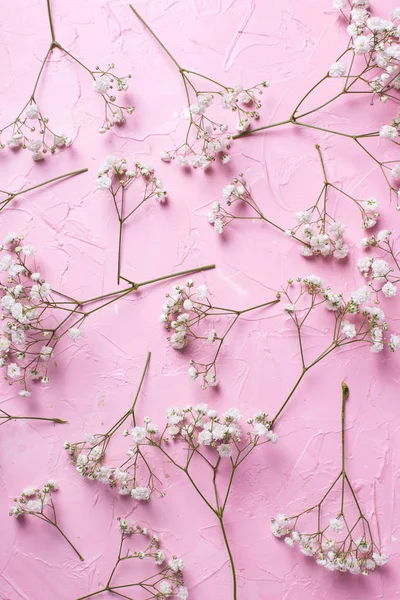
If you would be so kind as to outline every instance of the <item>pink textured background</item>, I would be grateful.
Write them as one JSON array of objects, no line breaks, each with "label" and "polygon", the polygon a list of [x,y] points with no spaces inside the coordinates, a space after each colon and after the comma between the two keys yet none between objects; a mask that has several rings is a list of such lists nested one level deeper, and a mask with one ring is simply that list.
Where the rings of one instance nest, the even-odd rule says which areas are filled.
[{"label": "pink textured background", "polygon": [[[217,305],[243,308],[270,299],[269,287],[278,287],[286,278],[318,273],[338,291],[348,292],[363,283],[355,268],[357,248],[344,264],[302,259],[294,242],[263,224],[241,222],[229,227],[221,239],[205,219],[207,208],[233,176],[243,170],[262,209],[287,228],[294,223],[294,211],[311,206],[323,183],[314,144],[321,144],[331,178],[359,197],[373,194],[381,200],[384,224],[395,229],[399,216],[388,202],[381,176],[348,141],[308,130],[281,130],[235,142],[229,167],[187,174],[158,160],[159,151],[173,146],[174,112],[184,108],[184,92],[176,69],[121,0],[53,0],[57,39],[88,65],[115,63],[117,73],[132,72],[130,94],[137,109],[125,126],[101,138],[97,132],[103,108],[84,72],[55,50],[36,98],[56,129],[78,134],[73,147],[36,165],[27,153],[0,152],[1,188],[14,190],[81,167],[90,168],[86,175],[29,194],[0,215],[2,235],[9,230],[21,231],[35,246],[41,271],[53,285],[81,298],[115,289],[117,222],[108,194],[95,190],[96,170],[110,152],[151,162],[170,193],[167,206],[146,205],[129,224],[123,272],[136,280],[216,261],[217,269],[195,279],[207,282]],[[139,406],[139,416],[150,414],[161,424],[168,405],[206,402],[219,408],[238,407],[246,417],[263,408],[274,415],[301,371],[294,328],[278,306],[242,320],[229,337],[220,360],[221,388],[204,392],[187,378],[187,357],[170,349],[158,317],[167,285],[158,285],[118,302],[93,316],[85,326],[85,338],[78,344],[64,341],[48,388],[36,387],[31,399],[18,398],[16,389],[2,383],[1,406],[17,414],[56,415],[69,420],[68,426],[15,422],[1,429],[1,489],[0,600],[71,600],[105,584],[117,550],[116,516],[129,516],[160,533],[166,551],[183,557],[192,600],[230,599],[231,572],[216,520],[186,482],[167,463],[159,467],[167,497],[140,506],[101,485],[79,478],[61,446],[65,439],[82,440],[85,431],[105,431],[130,405],[148,349],[153,353]],[[226,520],[238,572],[240,600],[299,600],[304,599],[344,600],[400,598],[399,551],[399,458],[400,452],[399,355],[373,355],[365,348],[349,348],[325,360],[309,373],[277,426],[280,443],[256,451],[234,485]],[[261,0],[139,0],[134,4],[183,64],[232,85],[241,82],[248,86],[268,78],[272,84],[264,97],[261,124],[287,118],[293,103],[320,78],[348,42],[344,27],[330,7],[332,0],[289,0],[283,3]],[[392,556],[388,566],[367,578],[328,573],[269,534],[269,518],[280,511],[291,513],[316,501],[339,470],[340,426],[340,381],[345,378],[351,390],[348,412],[349,473],[359,488],[364,509],[384,550]],[[4,124],[26,100],[50,40],[44,0],[17,0],[3,7],[0,25],[2,80],[0,118]],[[61,485],[56,498],[61,525],[87,560],[81,564],[53,528],[30,519],[24,525],[6,516],[13,497],[28,485],[40,485],[51,476]],[[375,131],[394,108],[371,107],[362,97],[350,110],[347,101],[333,107],[319,119],[324,125]],[[340,201],[334,214],[348,225],[347,237],[354,245],[362,235],[357,210]],[[306,346],[313,356],[324,345],[329,319],[322,319],[307,330]],[[400,331],[396,300],[389,303],[393,329]],[[380,2],[380,17],[392,8],[391,1]]]}]

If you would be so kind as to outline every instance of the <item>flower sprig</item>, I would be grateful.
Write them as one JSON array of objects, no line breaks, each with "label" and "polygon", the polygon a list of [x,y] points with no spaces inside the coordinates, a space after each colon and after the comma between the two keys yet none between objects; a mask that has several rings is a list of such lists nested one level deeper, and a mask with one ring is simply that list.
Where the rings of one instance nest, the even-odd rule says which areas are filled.
[{"label": "flower sprig", "polygon": [[[279,436],[273,431],[268,415],[264,412],[259,412],[247,420],[248,427],[244,429],[241,424],[242,414],[234,407],[220,415],[217,410],[210,409],[206,403],[195,406],[187,406],[182,408],[175,406],[169,408],[167,412],[167,422],[162,431],[156,436],[146,434],[147,444],[157,447],[173,466],[187,477],[194,489],[218,520],[231,567],[233,587],[233,599],[237,600],[237,578],[233,555],[230,546],[225,526],[224,517],[234,480],[239,468],[255,449],[268,443],[276,444]],[[207,470],[211,493],[204,491],[206,476],[203,470],[199,470],[200,463]]]},{"label": "flower sprig", "polygon": [[[209,386],[214,386],[218,385],[217,370],[217,360],[227,336],[240,317],[255,310],[271,306],[279,302],[279,298],[241,310],[236,310],[213,305],[208,295],[208,288],[204,284],[196,287],[193,280],[189,279],[185,285],[174,285],[171,291],[167,295],[162,310],[160,320],[167,330],[173,330],[173,334],[168,338],[173,348],[177,350],[182,350],[195,341],[205,342],[216,347],[212,359],[208,362],[190,361],[189,376],[194,380],[201,376],[202,388],[205,389]],[[230,323],[224,328],[223,333],[219,333],[214,329],[205,329],[210,321],[214,323],[215,319],[221,317],[230,317]],[[204,327],[205,331],[201,331],[200,325]]]},{"label": "flower sprig", "polygon": [[[169,162],[173,160],[182,167],[191,166],[195,168],[207,169],[218,157],[224,165],[231,161],[228,152],[231,143],[230,126],[219,119],[219,113],[216,117],[211,107],[215,108],[216,100],[219,100],[219,108],[231,111],[237,116],[236,131],[247,131],[253,121],[258,119],[261,106],[261,97],[265,88],[269,87],[269,81],[264,81],[247,89],[241,84],[230,86],[226,86],[207,76],[182,67],[132,5],[129,5],[133,12],[174,63],[178,70],[183,82],[186,95],[187,104],[181,114],[181,118],[188,123],[184,141],[174,149],[163,151],[161,155],[162,160]],[[199,88],[197,81],[207,88]]]},{"label": "flower sprig", "polygon": [[[333,256],[338,259],[342,259],[346,257],[349,251],[349,247],[342,237],[346,227],[329,212],[329,202],[328,193],[331,188],[353,202],[360,211],[362,219],[362,225],[365,230],[376,225],[379,216],[378,207],[378,201],[372,197],[365,200],[359,200],[350,195],[328,180],[325,165],[319,145],[316,145],[324,177],[324,183],[315,203],[307,209],[296,212],[297,225],[286,229],[273,222],[264,214],[254,198],[249,187],[242,173],[223,189],[222,194],[228,208],[223,207],[220,202],[214,202],[211,210],[207,215],[208,221],[213,224],[216,231],[221,234],[229,224],[236,220],[262,220],[296,241],[301,245],[300,251],[302,255],[306,257],[318,255],[326,257]],[[232,207],[237,204],[244,205],[251,210],[250,214],[233,213]]]},{"label": "flower sprig", "polygon": [[56,483],[51,479],[41,488],[34,488],[30,487],[25,489],[19,497],[14,499],[14,503],[10,510],[9,515],[16,518],[20,518],[24,516],[33,516],[43,521],[56,528],[56,529],[68,543],[81,560],[85,560],[58,525],[56,510],[52,495],[57,489]]},{"label": "flower sprig", "polygon": [[[98,172],[97,185],[97,189],[106,189],[111,194],[119,223],[118,258],[117,282],[120,283],[121,278],[121,269],[124,226],[131,216],[144,204],[154,198],[158,203],[164,203],[167,198],[167,192],[163,184],[154,174],[153,166],[135,161],[131,169],[128,168],[127,160],[113,155],[108,155]],[[133,208],[127,203],[126,191],[134,182],[138,182],[140,200]]]},{"label": "flower sprig", "polygon": [[12,421],[19,420],[40,421],[44,421],[51,422],[59,424],[65,424],[68,422],[59,418],[42,417],[36,416],[32,416],[12,415],[0,408],[0,426],[4,425]]},{"label": "flower sprig", "polygon": [[[388,119],[391,124],[383,124],[379,130],[365,133],[350,133],[315,124],[308,119],[312,115],[322,115],[325,109],[341,98],[352,99],[364,98],[371,105],[377,99],[383,103],[399,102],[400,77],[398,73],[400,58],[398,29],[400,22],[400,9],[394,9],[389,20],[371,16],[365,4],[361,5],[354,1],[334,0],[334,7],[340,11],[348,25],[347,29],[350,39],[347,47],[330,66],[322,78],[313,85],[294,107],[288,117],[284,120],[235,134],[232,139],[287,125],[319,131],[352,140],[379,168],[389,189],[390,197],[395,196],[399,211],[398,191],[390,179],[390,175],[396,179],[400,177],[399,159],[383,161],[378,158],[367,144],[369,139],[386,139],[398,146],[397,138],[399,134],[400,120],[398,115]],[[322,86],[334,86],[334,92],[329,99],[318,105],[310,108],[304,106]],[[351,8],[347,15],[346,8]]]},{"label": "flower sprig", "polygon": [[[345,405],[349,395],[349,390],[346,384],[342,382],[342,407],[341,430],[342,442],[341,446],[342,460],[342,467],[338,475],[318,503],[302,511],[296,515],[288,517],[283,514],[278,514],[272,521],[271,530],[276,537],[283,538],[288,547],[294,547],[298,545],[301,552],[306,556],[314,558],[317,564],[331,571],[347,572],[366,575],[377,568],[386,564],[388,557],[382,553],[373,536],[370,523],[362,509],[346,470],[345,459]],[[340,500],[338,510],[331,513],[332,517],[327,521],[323,510],[338,487],[340,491]],[[305,531],[300,529],[302,521],[308,516],[316,516],[315,531],[311,532],[308,525]],[[346,491],[350,491],[350,497],[356,513],[356,517],[346,511],[345,499]]]},{"label": "flower sprig", "polygon": [[[158,479],[154,472],[151,464],[146,456],[145,449],[146,435],[151,435],[158,432],[158,427],[151,423],[150,419],[145,419],[145,427],[138,427],[135,411],[136,406],[149,364],[151,353],[148,354],[145,365],[133,403],[129,410],[104,434],[98,434],[86,433],[84,441],[76,442],[65,441],[64,446],[79,474],[83,477],[100,482],[118,490],[121,495],[128,495],[137,500],[149,500],[154,491],[160,491],[156,488]],[[113,437],[121,428],[130,417],[131,423],[132,446],[127,452],[127,457],[116,467],[112,467],[105,463],[107,449]],[[125,428],[123,435],[129,436],[129,430]]]},{"label": "flower sprig", "polygon": [[[301,363],[301,373],[282,405],[277,412],[272,421],[273,425],[292,398],[300,384],[308,372],[325,358],[337,350],[353,344],[368,344],[372,353],[380,353],[386,348],[393,352],[400,348],[400,336],[389,332],[389,328],[384,312],[376,305],[370,306],[371,292],[367,285],[351,292],[347,298],[341,293],[334,293],[330,287],[326,286],[323,279],[315,275],[311,275],[303,278],[298,278],[295,283],[291,278],[280,293],[282,301],[287,300],[283,305],[283,310],[290,318],[296,330]],[[304,330],[319,307],[328,311],[332,315],[333,323],[328,338],[328,344],[318,355],[309,358],[305,349]]]},{"label": "flower sprig", "polygon": [[[174,556],[168,561],[162,548],[159,537],[155,534],[151,534],[146,527],[132,523],[126,519],[118,518],[118,526],[121,536],[117,558],[104,588],[80,597],[76,600],[84,600],[100,594],[108,592],[119,597],[135,600],[132,596],[128,595],[133,587],[133,593],[144,592],[147,600],[166,598],[177,600],[187,600],[189,596],[187,588],[184,584],[183,575],[184,564],[183,560]],[[113,581],[119,567],[129,560],[134,573],[135,568],[131,561],[143,561],[154,563],[155,572],[139,581],[134,581],[130,578],[126,584],[117,584]],[[140,565],[137,563],[137,572],[140,573]]]},{"label": "flower sprig", "polygon": [[369,288],[376,294],[377,301],[379,304],[379,294],[381,293],[387,298],[393,298],[397,293],[397,285],[400,281],[400,264],[398,256],[399,251],[396,249],[392,231],[384,229],[369,237],[363,238],[361,242],[362,247],[366,250],[374,248],[381,250],[386,258],[366,256],[358,260],[358,268],[360,272],[368,281]]},{"label": "flower sprig", "polygon": [[50,119],[47,115],[39,106],[36,99],[37,90],[46,64],[50,59],[54,49],[57,49],[70,58],[92,78],[93,92],[102,97],[104,104],[104,117],[103,122],[99,129],[99,133],[104,133],[116,125],[124,123],[127,115],[132,114],[134,107],[130,106],[126,107],[118,103],[116,93],[128,90],[131,75],[121,76],[114,73],[115,65],[111,62],[106,69],[96,66],[93,70],[72,54],[56,40],[51,9],[51,0],[47,0],[47,9],[51,35],[51,42],[43,60],[31,94],[21,110],[13,120],[0,128],[0,148],[7,146],[14,150],[27,149],[31,152],[33,160],[38,161],[43,160],[48,153],[53,154],[56,150],[70,146],[73,141],[71,136],[62,132],[55,132],[49,124]]},{"label": "flower sprig", "polygon": [[0,248],[0,273],[4,273],[4,279],[0,281],[0,312],[3,325],[0,337],[0,365],[6,372],[6,378],[10,384],[18,383],[23,387],[19,395],[30,396],[29,381],[40,380],[44,383],[49,383],[49,368],[56,349],[62,338],[67,334],[72,341],[77,341],[83,337],[82,327],[88,317],[99,310],[145,286],[172,278],[214,268],[215,265],[186,270],[179,273],[159,277],[138,283],[127,280],[130,284],[128,287],[81,301],[55,290],[29,262],[36,250],[29,244],[23,244],[24,236],[13,232],[6,236]]}]

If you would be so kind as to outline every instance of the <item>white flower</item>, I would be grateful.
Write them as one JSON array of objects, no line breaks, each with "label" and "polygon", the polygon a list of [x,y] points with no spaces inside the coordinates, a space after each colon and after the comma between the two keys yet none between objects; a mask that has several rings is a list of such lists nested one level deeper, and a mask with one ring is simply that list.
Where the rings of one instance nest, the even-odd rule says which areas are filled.
[{"label": "white flower", "polygon": [[390,347],[391,351],[393,351],[397,350],[400,346],[400,336],[399,336],[395,334],[391,334],[390,339]]},{"label": "white flower", "polygon": [[388,556],[384,554],[373,553],[372,557],[378,567],[381,566],[385,565],[388,561]]},{"label": "white flower", "polygon": [[330,519],[329,524],[329,528],[333,531],[337,533],[339,533],[343,530],[345,525],[344,524],[343,520],[339,518],[333,518],[335,519]]},{"label": "white flower", "polygon": [[232,455],[232,446],[229,444],[220,444],[222,445],[218,446],[217,451],[220,456],[221,457],[226,458],[230,458]]},{"label": "white flower", "polygon": [[389,230],[380,230],[376,236],[377,241],[380,242],[387,242],[391,234],[391,231]]},{"label": "white flower", "polygon": [[110,188],[112,184],[112,180],[108,175],[104,174],[97,178],[96,184],[98,189],[108,189]]},{"label": "white flower", "polygon": [[217,334],[215,330],[211,330],[208,334],[207,338],[207,342],[210,344],[212,344],[217,338]]},{"label": "white flower", "polygon": [[177,559],[179,558],[173,557],[168,563],[169,568],[175,573],[182,571],[184,568],[184,563],[182,559]]},{"label": "white flower", "polygon": [[45,361],[48,361],[50,358],[53,351],[53,348],[49,346],[44,346],[41,348],[40,355],[41,359]]},{"label": "white flower", "polygon": [[82,331],[79,328],[73,327],[69,329],[68,334],[71,339],[75,341],[81,339],[84,335]]},{"label": "white flower", "polygon": [[396,128],[392,126],[388,125],[383,125],[380,130],[379,135],[384,138],[390,140],[392,140],[398,136],[398,132]]},{"label": "white flower", "polygon": [[159,591],[163,597],[164,596],[167,597],[172,595],[172,587],[169,581],[165,579],[161,581],[159,585]]},{"label": "white flower", "polygon": [[0,271],[7,271],[10,267],[12,263],[12,257],[8,254],[6,254],[0,258]]},{"label": "white flower", "polygon": [[390,298],[395,296],[397,292],[397,287],[390,282],[388,282],[382,287],[382,291],[385,296],[386,297]]},{"label": "white flower", "polygon": [[329,69],[329,76],[332,77],[336,78],[341,77],[345,74],[346,70],[346,65],[341,61],[339,61],[332,64]]},{"label": "white flower", "polygon": [[167,151],[162,151],[160,154],[160,158],[165,162],[169,162],[173,159],[172,158],[171,154]]},{"label": "white flower", "polygon": [[40,111],[38,106],[35,103],[31,103],[27,108],[25,112],[25,115],[27,119],[35,119],[39,118],[40,114]]},{"label": "white flower", "polygon": [[133,441],[137,444],[144,442],[146,439],[147,432],[145,428],[143,427],[136,426],[131,430],[131,434]]},{"label": "white flower", "polygon": [[369,271],[371,267],[372,263],[372,259],[368,257],[364,257],[358,260],[357,266],[361,273],[363,273],[367,274]]},{"label": "white flower", "polygon": [[6,140],[7,145],[11,148],[18,148],[22,146],[24,140],[24,136],[21,134],[16,133]]},{"label": "white flower", "polygon": [[150,496],[150,492],[149,488],[145,487],[135,487],[137,488],[133,488],[131,492],[131,496],[135,499],[140,501],[144,501],[149,500]]},{"label": "white flower", "polygon": [[199,285],[196,290],[197,297],[199,300],[204,299],[206,298],[208,293],[208,289],[206,285]]},{"label": "white flower", "polygon": [[357,335],[357,331],[355,326],[349,322],[345,321],[343,321],[342,326],[342,333],[348,338],[352,339]]},{"label": "white flower", "polygon": [[285,304],[283,308],[284,312],[287,312],[288,314],[292,314],[296,312],[296,305],[288,303],[289,304]]},{"label": "white flower", "polygon": [[372,263],[372,269],[373,277],[377,279],[381,279],[385,277],[390,271],[390,267],[388,263],[382,259],[374,259]]},{"label": "white flower", "polygon": [[109,78],[104,76],[97,78],[93,83],[92,86],[95,92],[99,94],[103,94],[107,92],[110,88],[111,86],[111,82]]},{"label": "white flower", "polygon": [[337,10],[343,10],[346,6],[346,0],[333,0],[333,8]]},{"label": "white flower", "polygon": [[54,145],[60,148],[64,147],[68,147],[72,144],[72,140],[73,141],[71,137],[63,133],[54,136]]},{"label": "white flower", "polygon": [[195,380],[198,376],[199,374],[197,369],[193,366],[191,366],[188,371],[189,377],[193,380]]},{"label": "white flower", "polygon": [[353,46],[355,54],[364,54],[371,51],[373,47],[373,37],[371,36],[366,36],[362,35],[357,37],[356,37],[353,42]]},{"label": "white flower", "polygon": [[12,379],[18,379],[21,375],[21,371],[19,366],[15,363],[10,363],[8,366],[7,371],[7,375]]},{"label": "white flower", "polygon": [[180,600],[187,600],[189,597],[189,593],[187,588],[183,586],[184,587],[180,587],[177,594],[177,599]]},{"label": "white flower", "polygon": [[363,286],[363,287],[350,293],[350,298],[355,304],[359,306],[360,305],[368,300],[370,296],[370,292],[367,286]]},{"label": "white flower", "polygon": [[296,212],[296,219],[299,224],[303,224],[310,223],[312,216],[308,211],[298,211],[300,212]]}]

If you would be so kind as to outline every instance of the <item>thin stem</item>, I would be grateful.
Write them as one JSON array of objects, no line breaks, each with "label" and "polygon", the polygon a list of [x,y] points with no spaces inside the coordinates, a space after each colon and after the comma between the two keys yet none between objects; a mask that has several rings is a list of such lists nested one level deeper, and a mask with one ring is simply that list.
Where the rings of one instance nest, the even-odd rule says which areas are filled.
[{"label": "thin stem", "polygon": [[78,551],[72,543],[67,537],[57,524],[53,523],[54,526],[68,543],[78,556],[82,562],[84,559],[83,557]]},{"label": "thin stem", "polygon": [[151,354],[150,350],[147,355],[146,361],[142,374],[138,388],[135,397],[134,401],[130,410],[133,416],[134,425],[136,425],[135,421],[134,410],[141,390],[147,370],[149,365]]},{"label": "thin stem", "polygon": [[167,54],[178,68],[181,73],[184,70],[173,56],[161,41],[159,38],[146,22],[140,15],[132,5],[131,3],[129,6],[138,19],[139,19],[144,26],[151,34]]},{"label": "thin stem", "polygon": [[68,423],[68,421],[57,418],[50,418],[31,416],[21,416],[9,415],[8,418],[10,420],[36,420],[53,422],[59,424],[64,424]]},{"label": "thin stem", "polygon": [[233,583],[233,600],[237,600],[237,584],[235,567],[232,553],[229,544],[222,516],[218,517],[223,536],[231,567]]},{"label": "thin stem", "polygon": [[46,185],[68,177],[72,177],[83,173],[89,170],[85,168],[79,170],[62,175],[58,176],[46,181],[41,183],[14,193],[9,193],[10,197],[10,200],[20,195],[31,191],[37,189]]},{"label": "thin stem", "polygon": [[50,0],[47,0],[47,8],[49,24],[51,33],[52,43],[53,44],[55,44],[56,41],[54,27],[52,17],[51,9]]}]

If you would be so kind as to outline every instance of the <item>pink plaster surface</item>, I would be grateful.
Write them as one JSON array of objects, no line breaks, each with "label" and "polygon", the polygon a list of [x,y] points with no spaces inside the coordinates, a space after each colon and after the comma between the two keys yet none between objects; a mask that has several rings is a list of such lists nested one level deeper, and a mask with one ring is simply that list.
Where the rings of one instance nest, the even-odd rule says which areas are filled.
[{"label": "pink plaster surface", "polygon": [[[85,166],[90,172],[23,197],[1,215],[1,236],[10,230],[22,232],[37,249],[37,262],[52,285],[79,297],[90,297],[116,288],[117,222],[109,196],[95,189],[96,172],[106,155],[112,153],[151,162],[170,193],[167,206],[146,205],[130,223],[123,258],[125,275],[137,280],[214,262],[218,268],[195,278],[200,283],[206,282],[217,305],[242,308],[266,301],[287,278],[316,273],[338,291],[348,292],[363,284],[355,266],[360,253],[355,245],[362,235],[357,210],[341,201],[335,205],[336,215],[348,225],[347,237],[354,248],[345,263],[302,259],[294,242],[261,222],[234,223],[221,238],[206,221],[206,211],[232,177],[243,171],[260,205],[273,219],[289,228],[294,222],[294,212],[312,204],[323,183],[314,144],[320,143],[331,179],[359,197],[373,195],[381,199],[383,225],[398,231],[399,215],[387,201],[387,190],[376,168],[347,141],[318,131],[281,129],[235,142],[229,167],[188,173],[159,161],[159,151],[173,146],[174,112],[184,108],[184,92],[176,69],[121,0],[54,0],[55,29],[60,42],[91,65],[115,62],[118,72],[132,72],[130,95],[137,109],[125,126],[101,137],[97,132],[103,109],[86,76],[71,61],[55,52],[38,91],[37,100],[57,128],[77,136],[72,147],[36,165],[27,153],[0,152],[1,189],[15,190]],[[148,349],[153,353],[138,408],[139,417],[150,415],[161,424],[168,406],[203,402],[222,410],[236,405],[247,418],[260,408],[274,415],[299,375],[301,367],[294,328],[278,306],[244,318],[230,334],[220,360],[220,388],[204,391],[187,377],[188,355],[173,351],[157,318],[169,284],[159,284],[120,301],[95,314],[84,327],[85,337],[79,344],[63,341],[48,387],[36,386],[30,399],[18,397],[16,387],[1,386],[1,407],[16,413],[67,418],[67,426],[17,421],[1,429],[0,501],[1,505],[0,600],[71,600],[104,586],[117,552],[117,515],[144,523],[161,536],[166,552],[184,557],[191,600],[230,600],[232,592],[230,568],[217,522],[186,481],[164,462],[158,468],[167,496],[139,505],[102,485],[79,478],[62,447],[64,439],[82,440],[85,431],[103,431],[127,410],[135,392]],[[399,554],[400,550],[399,477],[400,442],[399,355],[373,355],[367,348],[351,347],[329,357],[309,373],[277,425],[280,444],[263,446],[245,464],[232,490],[226,521],[237,569],[240,600],[393,600],[400,597]],[[260,124],[287,118],[293,105],[327,69],[347,43],[344,24],[331,9],[331,0],[290,0],[281,3],[264,0],[137,0],[135,6],[184,65],[233,85],[239,81],[248,86],[269,78]],[[391,559],[386,567],[366,578],[329,573],[273,537],[269,530],[270,518],[278,512],[292,513],[316,502],[338,472],[340,456],[340,382],[345,378],[351,390],[347,416],[348,468],[378,540]],[[50,39],[45,4],[42,0],[15,0],[4,5],[0,20],[0,58],[3,84],[0,94],[0,120],[7,121],[28,96]],[[29,518],[24,525],[7,516],[13,497],[28,485],[40,485],[50,477],[58,481],[60,488],[56,498],[61,525],[86,559],[82,564],[53,528]],[[362,97],[351,106],[348,101],[335,105],[314,122],[374,132],[395,109],[372,107]],[[306,330],[305,345],[311,356],[324,346],[330,320],[324,315]],[[387,304],[393,330],[400,330],[396,299]],[[382,17],[394,6],[387,0],[377,3]]]}]

